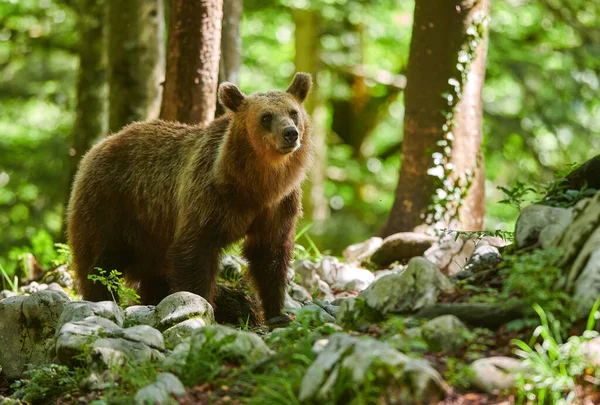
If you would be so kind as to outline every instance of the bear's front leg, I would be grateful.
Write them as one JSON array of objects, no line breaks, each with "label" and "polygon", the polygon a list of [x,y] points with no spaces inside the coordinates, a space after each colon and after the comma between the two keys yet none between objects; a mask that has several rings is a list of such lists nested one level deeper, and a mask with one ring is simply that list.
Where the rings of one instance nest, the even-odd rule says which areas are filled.
[{"label": "bear's front leg", "polygon": [[168,277],[171,292],[188,291],[203,296],[214,308],[214,296],[220,256],[222,245],[218,243],[218,239],[208,231],[196,230],[180,233],[169,250],[169,259],[170,263]]},{"label": "bear's front leg", "polygon": [[266,210],[258,216],[252,224],[246,238],[244,246],[244,255],[248,259],[250,273],[254,279],[260,296],[267,321],[280,316],[283,308],[285,290],[287,286],[287,271],[291,259],[294,246],[295,223],[300,213],[300,201],[299,192],[295,192],[283,200],[279,206]]}]

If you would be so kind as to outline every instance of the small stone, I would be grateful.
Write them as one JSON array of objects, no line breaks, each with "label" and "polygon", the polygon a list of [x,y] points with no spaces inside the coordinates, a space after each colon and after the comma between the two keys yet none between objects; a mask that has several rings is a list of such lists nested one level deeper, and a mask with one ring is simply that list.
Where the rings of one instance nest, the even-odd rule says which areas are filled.
[{"label": "small stone", "polygon": [[40,284],[34,281],[33,281],[28,284],[28,285],[20,287],[20,292],[26,294],[31,294],[48,289],[48,285],[44,283]]},{"label": "small stone", "polygon": [[4,290],[0,291],[0,300],[10,297],[13,297],[18,295],[18,293],[8,290]]},{"label": "small stone", "polygon": [[430,320],[421,326],[421,335],[424,340],[432,351],[438,351],[457,352],[465,349],[471,337],[471,333],[464,323],[454,315],[443,315]]},{"label": "small stone", "polygon": [[284,296],[284,309],[288,311],[292,311],[298,309],[302,307],[301,303],[296,301],[286,292]]},{"label": "small stone", "polygon": [[302,285],[306,288],[310,290],[317,286],[318,281],[316,277],[317,273],[315,264],[309,260],[304,259],[302,260],[298,260],[294,262],[294,269],[296,277],[296,282]]},{"label": "small stone", "polygon": [[470,376],[471,384],[478,389],[489,394],[493,394],[505,390],[515,388],[515,381],[517,372],[521,370],[521,362],[517,359],[500,356],[479,359],[473,362],[470,366],[471,371]]},{"label": "small stone", "polygon": [[330,314],[318,305],[314,304],[309,304],[296,311],[296,315],[299,316],[311,314],[308,316],[313,316],[321,322],[331,322],[331,323],[335,322],[335,317]]},{"label": "small stone", "polygon": [[330,286],[324,281],[322,280],[317,276],[316,277],[318,278],[317,289],[317,294],[318,298],[327,301],[332,301],[335,299]]}]

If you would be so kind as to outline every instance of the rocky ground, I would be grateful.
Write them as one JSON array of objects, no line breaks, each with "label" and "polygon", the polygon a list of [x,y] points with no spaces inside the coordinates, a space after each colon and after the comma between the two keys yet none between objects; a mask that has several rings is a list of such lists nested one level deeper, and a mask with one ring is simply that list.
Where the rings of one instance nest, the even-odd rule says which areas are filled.
[{"label": "rocky ground", "polygon": [[[243,276],[245,261],[233,254],[223,257],[221,274],[223,283],[216,311],[201,297],[184,291],[168,296],[156,307],[134,305],[123,308],[111,301],[94,303],[77,300],[67,264],[47,272],[32,266],[29,282],[16,292],[0,291],[0,404],[25,403],[157,403],[206,404],[210,403],[311,404],[419,404],[599,403],[597,366],[600,362],[600,340],[594,330],[594,305],[600,293],[600,192],[567,208],[535,204],[522,210],[512,243],[492,235],[446,232],[436,237],[413,233],[399,233],[384,240],[375,237],[346,249],[343,259],[327,256],[297,257],[289,271],[290,282],[285,307],[295,322],[272,330],[262,326]],[[234,315],[225,311],[232,296],[242,299]],[[533,312],[532,305],[538,303],[545,311]],[[217,324],[214,320],[227,320],[231,325]]]}]

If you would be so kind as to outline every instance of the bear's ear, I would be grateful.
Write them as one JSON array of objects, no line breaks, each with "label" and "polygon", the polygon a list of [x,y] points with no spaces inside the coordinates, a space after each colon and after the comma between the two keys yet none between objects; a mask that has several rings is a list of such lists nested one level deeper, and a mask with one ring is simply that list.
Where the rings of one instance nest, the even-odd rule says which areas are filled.
[{"label": "bear's ear", "polygon": [[301,103],[305,100],[312,85],[312,78],[310,74],[301,72],[297,72],[292,82],[286,91],[294,96]]},{"label": "bear's ear", "polygon": [[235,84],[227,82],[223,82],[219,87],[218,92],[218,98],[220,103],[225,107],[236,113],[245,100],[246,96]]}]

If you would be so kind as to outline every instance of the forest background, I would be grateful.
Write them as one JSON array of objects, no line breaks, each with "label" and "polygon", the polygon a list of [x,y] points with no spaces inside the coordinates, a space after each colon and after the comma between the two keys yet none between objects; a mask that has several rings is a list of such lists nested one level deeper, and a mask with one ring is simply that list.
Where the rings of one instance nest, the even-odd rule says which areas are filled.
[{"label": "forest background", "polygon": [[[227,32],[224,27],[221,49],[225,56],[233,46],[241,56],[239,68],[220,73],[228,80],[235,80],[246,93],[285,87],[296,70],[309,70],[317,80],[311,108],[316,129],[324,137],[323,166],[317,181],[310,180],[304,194],[312,196],[303,225],[312,223],[311,236],[320,250],[339,254],[344,247],[380,233],[393,204],[401,165],[405,88],[415,3],[411,1],[313,0],[243,1],[227,0],[225,10],[226,18],[234,6],[241,12]],[[514,188],[552,180],[555,174],[596,155],[600,145],[600,5],[594,1],[576,0],[566,3],[555,0],[493,0],[485,18],[489,35],[486,72],[482,96],[485,169],[486,230],[512,230],[518,211],[513,207],[499,202],[507,197],[498,187]],[[120,129],[110,127],[106,104],[78,103],[84,54],[103,47],[102,29],[119,30],[119,12],[108,16],[107,28],[97,20],[100,1],[57,0],[0,0],[0,264],[10,272],[21,252],[34,251],[41,262],[54,255],[54,241],[61,241],[64,209],[76,154],[82,105],[103,134]],[[95,64],[93,89],[105,93],[106,66]],[[170,17],[168,5],[158,16],[157,30],[165,30]],[[112,100],[127,98],[113,91]],[[167,45],[167,34],[155,32]],[[439,36],[439,45],[443,47],[447,38]]]}]

